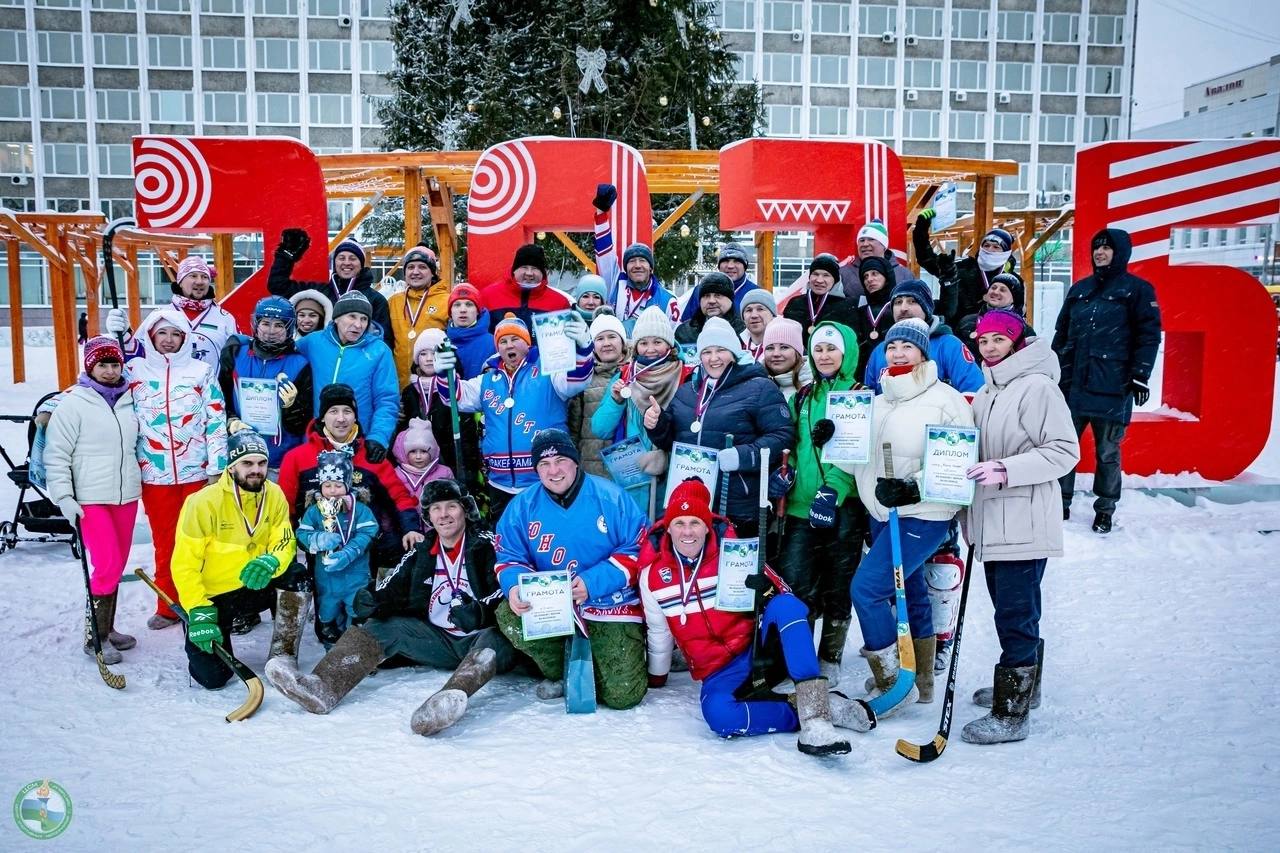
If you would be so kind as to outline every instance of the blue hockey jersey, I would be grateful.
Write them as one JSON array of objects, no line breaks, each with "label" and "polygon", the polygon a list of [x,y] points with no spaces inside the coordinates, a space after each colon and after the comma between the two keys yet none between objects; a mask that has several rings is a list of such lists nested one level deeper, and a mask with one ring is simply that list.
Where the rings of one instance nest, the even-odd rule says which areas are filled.
[{"label": "blue hockey jersey", "polygon": [[[985,383],[981,370],[976,363],[972,353],[952,332],[935,317],[930,334],[930,359],[936,363],[938,378],[962,393],[972,394],[981,388]],[[878,394],[882,393],[880,375],[887,365],[886,342],[882,340],[871,353],[865,371],[864,384]]]}]

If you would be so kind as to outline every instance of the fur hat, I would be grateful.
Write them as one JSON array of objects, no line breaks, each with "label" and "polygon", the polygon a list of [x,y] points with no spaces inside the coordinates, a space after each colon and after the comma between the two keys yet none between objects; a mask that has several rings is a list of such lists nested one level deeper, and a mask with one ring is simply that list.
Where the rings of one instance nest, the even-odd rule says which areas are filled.
[{"label": "fur hat", "polygon": [[704,275],[699,283],[699,298],[708,294],[716,294],[724,296],[730,299],[734,299],[734,285],[727,275],[718,271],[713,271]]},{"label": "fur hat", "polygon": [[463,507],[466,520],[472,523],[480,521],[480,514],[476,502],[462,487],[455,479],[443,478],[425,482],[420,499],[420,509],[424,520],[429,524],[428,510],[432,504],[449,501],[457,502]]}]

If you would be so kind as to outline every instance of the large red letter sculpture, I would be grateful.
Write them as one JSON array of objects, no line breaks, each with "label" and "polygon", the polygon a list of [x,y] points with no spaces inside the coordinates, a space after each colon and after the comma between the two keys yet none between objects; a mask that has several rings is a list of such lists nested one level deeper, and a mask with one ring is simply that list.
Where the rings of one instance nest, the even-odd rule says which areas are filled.
[{"label": "large red letter sculpture", "polygon": [[481,286],[506,278],[517,247],[532,241],[535,231],[593,231],[595,211],[591,203],[597,183],[612,183],[618,189],[618,199],[610,213],[615,245],[623,247],[637,241],[652,245],[652,214],[644,163],[638,151],[621,143],[598,139],[570,139],[539,137],[507,141],[486,149],[479,158],[472,178],[467,213],[468,278]]},{"label": "large red letter sculpture", "polygon": [[326,193],[322,173],[313,152],[299,141],[283,138],[137,136],[133,141],[136,217],[139,227],[162,232],[262,232],[264,240],[264,266],[220,302],[235,318],[242,329],[248,328],[249,316],[256,301],[266,293],[266,275],[282,230],[293,226],[308,231],[312,246],[292,272],[295,278],[321,280],[328,277]]},{"label": "large red letter sculpture", "polygon": [[[1253,462],[1268,440],[1274,387],[1276,326],[1275,308],[1256,279],[1237,269],[1212,265],[1169,265],[1169,248],[1172,227],[1231,227],[1252,223],[1274,223],[1280,206],[1280,141],[1214,140],[1189,142],[1114,142],[1082,150],[1077,156],[1077,212],[1074,227],[1074,275],[1077,280],[1091,273],[1090,237],[1103,227],[1121,228],[1132,235],[1134,248],[1129,270],[1156,286],[1165,335],[1163,404],[1194,416],[1193,420],[1138,413],[1125,438],[1123,464],[1128,473],[1196,471],[1210,479],[1229,479],[1240,474]],[[1092,469],[1092,447],[1081,450]]]},{"label": "large red letter sculpture", "polygon": [[892,247],[906,248],[906,201],[904,176],[897,155],[882,143],[874,141],[812,141],[765,139],[747,139],[725,146],[720,153],[721,230],[794,230],[815,232],[815,253],[828,252],[842,258],[855,251],[857,230],[872,218],[880,218],[888,229]]}]

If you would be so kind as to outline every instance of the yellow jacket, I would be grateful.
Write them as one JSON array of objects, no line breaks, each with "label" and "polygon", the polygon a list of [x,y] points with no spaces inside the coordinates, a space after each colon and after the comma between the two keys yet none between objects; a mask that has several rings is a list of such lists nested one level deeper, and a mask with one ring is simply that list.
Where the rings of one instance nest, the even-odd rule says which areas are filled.
[{"label": "yellow jacket", "polygon": [[[192,607],[210,605],[213,596],[241,588],[240,572],[249,561],[265,554],[273,554],[281,563],[275,576],[285,573],[294,558],[296,545],[286,498],[277,483],[266,481],[261,492],[240,491],[244,515],[238,507],[231,473],[228,468],[217,482],[200,490],[185,501],[178,520],[171,569],[181,605],[189,611]],[[251,537],[246,526],[257,517],[259,501],[265,502],[261,518]]]},{"label": "yellow jacket", "polygon": [[[420,295],[406,289],[388,297],[388,308],[395,341],[394,354],[400,388],[408,384],[416,336],[431,328],[444,330],[448,323],[448,300],[451,288],[447,282],[436,282],[429,287],[415,324],[410,325],[410,314],[419,308]],[[414,339],[409,339],[410,330],[416,332]]]}]

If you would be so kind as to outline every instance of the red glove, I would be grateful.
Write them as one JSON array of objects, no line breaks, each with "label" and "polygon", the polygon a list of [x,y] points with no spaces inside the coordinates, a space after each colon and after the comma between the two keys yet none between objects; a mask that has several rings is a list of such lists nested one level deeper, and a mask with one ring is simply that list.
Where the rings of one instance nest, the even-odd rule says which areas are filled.
[{"label": "red glove", "polygon": [[653,689],[661,688],[666,685],[668,677],[666,674],[660,675],[648,674],[648,688]]}]

